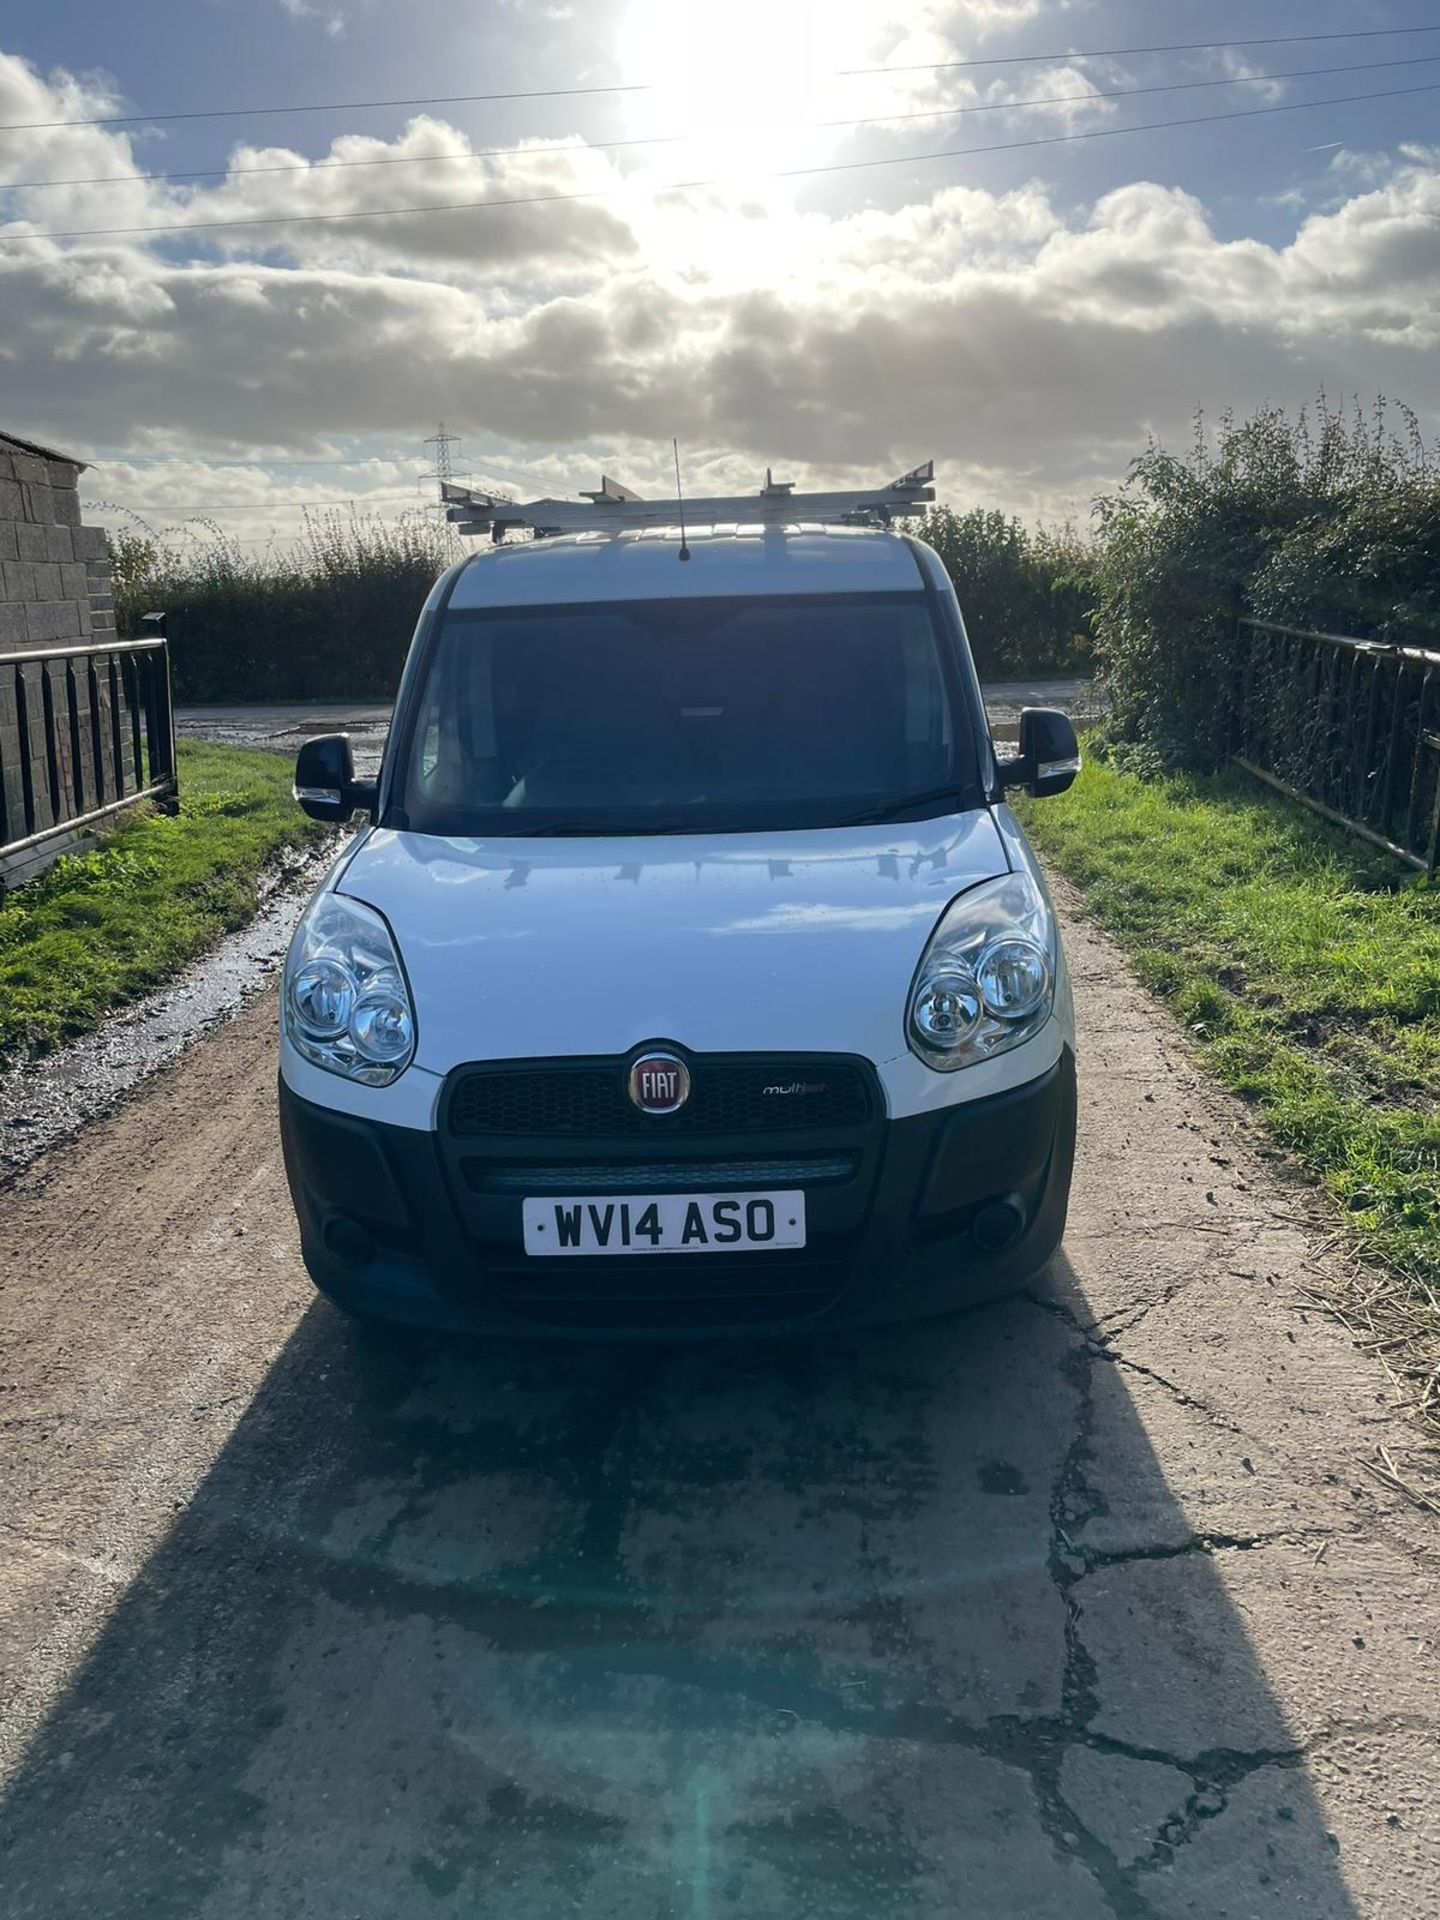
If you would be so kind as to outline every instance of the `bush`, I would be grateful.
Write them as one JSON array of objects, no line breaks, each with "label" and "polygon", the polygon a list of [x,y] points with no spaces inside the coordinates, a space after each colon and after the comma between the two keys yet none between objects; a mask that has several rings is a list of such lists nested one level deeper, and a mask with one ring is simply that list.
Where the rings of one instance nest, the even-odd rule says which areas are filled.
[{"label": "bush", "polygon": [[1331,408],[1322,398],[1315,415],[1293,418],[1270,406],[1243,422],[1225,418],[1214,449],[1201,421],[1187,458],[1153,446],[1135,462],[1125,488],[1097,504],[1097,657],[1111,704],[1110,738],[1140,752],[1139,764],[1206,767],[1223,756],[1237,637],[1234,615],[1242,609],[1300,626],[1433,644],[1440,641],[1440,478],[1409,414],[1400,409],[1401,431],[1392,430],[1384,401],[1368,417]]},{"label": "bush", "polygon": [[978,508],[961,515],[941,506],[928,511],[918,531],[940,555],[957,589],[978,669],[986,679],[1087,671],[1091,660],[1090,618],[1094,595],[1091,552],[1072,529],[1029,532],[1018,519]]},{"label": "bush", "polygon": [[121,534],[110,541],[120,632],[133,634],[139,615],[156,608],[167,611],[176,698],[188,702],[299,700],[341,697],[383,699],[393,696],[417,616],[436,576],[462,549],[449,527],[417,515],[394,522],[338,513],[307,521],[305,536],[294,549],[250,553],[215,527],[187,528],[178,535]]}]

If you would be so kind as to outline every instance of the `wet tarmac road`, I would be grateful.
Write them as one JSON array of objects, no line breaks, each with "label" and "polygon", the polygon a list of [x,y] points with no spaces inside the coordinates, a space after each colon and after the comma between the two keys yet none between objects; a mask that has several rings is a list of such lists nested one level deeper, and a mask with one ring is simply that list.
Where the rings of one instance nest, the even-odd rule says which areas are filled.
[{"label": "wet tarmac road", "polygon": [[1440,1908],[1435,1530],[1362,1471],[1361,1456],[1411,1445],[1376,1367],[1303,1301],[1328,1259],[1301,1195],[1261,1159],[1103,940],[1070,923],[1084,1041],[1081,1170],[1065,1256],[1029,1300],[875,1336],[754,1347],[518,1347],[356,1334],[307,1290],[273,1134],[273,1008],[268,996],[200,1043],[121,1112],[34,1164],[0,1199],[5,1402],[0,1417],[0,1910],[9,1919],[408,1920],[453,1914],[644,1919],[1169,1920],[1174,1916],[1419,1920]]}]

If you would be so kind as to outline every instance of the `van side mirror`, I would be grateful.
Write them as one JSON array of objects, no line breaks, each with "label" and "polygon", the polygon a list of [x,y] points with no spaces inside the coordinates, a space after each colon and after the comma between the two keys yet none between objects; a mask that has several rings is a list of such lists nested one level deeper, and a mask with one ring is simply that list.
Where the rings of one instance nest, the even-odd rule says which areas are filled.
[{"label": "van side mirror", "polygon": [[336,734],[313,738],[303,744],[297,757],[293,796],[309,818],[339,824],[347,823],[358,810],[372,813],[378,801],[378,781],[356,779],[349,735]]},{"label": "van side mirror", "polygon": [[1019,751],[1017,757],[999,761],[999,773],[1002,787],[1024,786],[1034,798],[1066,792],[1081,771],[1082,760],[1075,730],[1069,716],[1059,709],[1026,708],[1021,711],[1019,726]]}]

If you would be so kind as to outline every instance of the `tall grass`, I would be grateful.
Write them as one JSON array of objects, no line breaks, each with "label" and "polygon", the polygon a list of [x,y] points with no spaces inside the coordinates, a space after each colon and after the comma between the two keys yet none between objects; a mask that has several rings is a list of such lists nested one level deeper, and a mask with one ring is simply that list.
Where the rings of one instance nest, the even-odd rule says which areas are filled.
[{"label": "tall grass", "polygon": [[132,634],[142,613],[162,609],[168,614],[176,698],[192,702],[381,698],[393,695],[419,610],[437,574],[464,550],[452,528],[416,513],[391,522],[359,512],[307,516],[303,537],[292,545],[249,550],[207,521],[160,533],[144,527],[111,537],[118,626]]}]

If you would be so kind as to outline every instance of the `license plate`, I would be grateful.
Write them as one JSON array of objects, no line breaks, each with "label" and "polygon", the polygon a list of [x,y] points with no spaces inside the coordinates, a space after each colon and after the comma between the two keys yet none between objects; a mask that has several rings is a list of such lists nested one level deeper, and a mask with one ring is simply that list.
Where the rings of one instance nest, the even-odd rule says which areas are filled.
[{"label": "license plate", "polygon": [[719,1253],[804,1248],[806,1241],[804,1192],[776,1192],[755,1194],[685,1195],[525,1199],[523,1204],[524,1248],[532,1256],[633,1256],[646,1254]]}]

